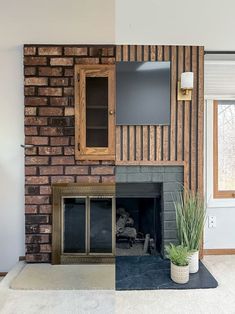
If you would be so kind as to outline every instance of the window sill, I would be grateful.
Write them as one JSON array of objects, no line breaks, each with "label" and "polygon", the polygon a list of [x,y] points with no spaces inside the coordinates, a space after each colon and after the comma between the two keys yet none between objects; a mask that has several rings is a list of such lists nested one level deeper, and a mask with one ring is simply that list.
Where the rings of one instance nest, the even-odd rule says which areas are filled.
[{"label": "window sill", "polygon": [[234,207],[235,209],[235,200],[234,198],[220,199],[216,199],[212,198],[214,199],[209,199],[206,204],[207,208],[232,208]]}]

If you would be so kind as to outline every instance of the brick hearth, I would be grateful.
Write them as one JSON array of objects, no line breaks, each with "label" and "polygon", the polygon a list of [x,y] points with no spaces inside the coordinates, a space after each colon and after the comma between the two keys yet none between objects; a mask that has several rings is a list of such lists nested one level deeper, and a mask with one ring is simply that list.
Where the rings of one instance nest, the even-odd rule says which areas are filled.
[{"label": "brick hearth", "polygon": [[84,161],[75,161],[74,154],[74,68],[74,64],[81,63],[91,64],[96,63],[114,63],[115,51],[113,46],[66,46],[24,45],[24,66],[25,84],[24,88],[25,100],[25,144],[33,144],[34,147],[25,149],[25,196],[26,242],[26,262],[51,262],[51,229],[52,219],[51,215],[52,201],[51,184],[56,183],[93,182],[114,182],[114,162]]}]

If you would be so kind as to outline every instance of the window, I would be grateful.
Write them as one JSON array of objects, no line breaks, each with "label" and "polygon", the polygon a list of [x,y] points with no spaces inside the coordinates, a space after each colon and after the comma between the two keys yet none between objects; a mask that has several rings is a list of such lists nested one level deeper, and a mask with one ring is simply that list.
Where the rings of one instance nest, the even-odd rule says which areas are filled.
[{"label": "window", "polygon": [[235,101],[214,101],[214,198],[235,198]]}]

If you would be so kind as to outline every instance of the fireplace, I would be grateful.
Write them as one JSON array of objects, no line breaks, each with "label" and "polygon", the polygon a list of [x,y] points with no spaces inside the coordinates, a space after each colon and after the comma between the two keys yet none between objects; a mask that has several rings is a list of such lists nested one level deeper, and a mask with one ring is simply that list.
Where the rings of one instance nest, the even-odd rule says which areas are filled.
[{"label": "fireplace", "polygon": [[164,246],[170,242],[176,243],[177,239],[174,202],[174,194],[182,189],[183,175],[183,167],[177,166],[118,166],[116,170],[116,184],[93,183],[75,184],[77,183],[59,184],[53,184],[53,216],[52,245],[52,264],[84,263],[114,263],[115,256],[142,256],[159,255],[164,256]]},{"label": "fireplace", "polygon": [[155,255],[161,253],[161,228],[162,224],[161,219],[161,197],[162,185],[159,183],[121,183],[116,185],[116,256],[142,256]]},{"label": "fireplace", "polygon": [[114,231],[115,195],[114,193],[115,189],[114,185],[94,184],[85,185],[77,184],[57,184],[53,186],[53,227],[52,250],[52,264],[59,264],[82,263],[109,263],[114,261],[115,248],[114,237]]},{"label": "fireplace", "polygon": [[[130,207],[129,205],[131,201],[140,209],[135,211],[141,215],[142,219],[150,221],[150,216],[153,223],[148,225],[149,230],[140,230],[140,232],[145,234],[139,240],[137,236],[134,240],[142,242],[142,245],[137,253],[138,256],[147,254],[152,255],[161,254],[161,256],[165,256],[164,247],[171,242],[173,243],[177,243],[176,219],[175,215],[174,200],[174,196],[177,192],[182,190],[184,174],[183,167],[181,166],[152,166],[116,166],[116,193],[118,197],[117,200],[117,205],[126,210],[131,218],[135,220],[132,205]],[[123,255],[132,255],[130,247],[128,252],[128,247],[126,244],[126,251],[123,250]],[[147,252],[143,247],[146,242],[148,243],[148,248]],[[120,253],[120,249],[118,249],[116,253]],[[145,227],[142,222],[141,228]],[[149,239],[145,236],[149,234]],[[137,228],[136,233],[139,232]]]}]

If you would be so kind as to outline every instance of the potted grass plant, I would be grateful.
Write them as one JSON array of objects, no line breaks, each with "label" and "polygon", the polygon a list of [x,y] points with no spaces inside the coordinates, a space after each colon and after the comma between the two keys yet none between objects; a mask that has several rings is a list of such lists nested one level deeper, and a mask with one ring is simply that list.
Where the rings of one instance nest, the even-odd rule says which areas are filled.
[{"label": "potted grass plant", "polygon": [[189,253],[187,248],[181,245],[177,245],[177,246],[171,243],[165,247],[166,253],[166,257],[170,258],[171,264],[171,279],[175,282],[179,284],[184,284],[188,282],[189,280]]},{"label": "potted grass plant", "polygon": [[199,193],[193,192],[190,190],[184,189],[183,193],[179,193],[175,202],[176,218],[176,222],[179,242],[182,246],[187,247],[190,253],[189,264],[189,273],[196,273],[199,269],[199,251],[202,239],[205,220],[205,214],[204,203],[203,199]]}]

